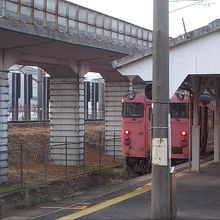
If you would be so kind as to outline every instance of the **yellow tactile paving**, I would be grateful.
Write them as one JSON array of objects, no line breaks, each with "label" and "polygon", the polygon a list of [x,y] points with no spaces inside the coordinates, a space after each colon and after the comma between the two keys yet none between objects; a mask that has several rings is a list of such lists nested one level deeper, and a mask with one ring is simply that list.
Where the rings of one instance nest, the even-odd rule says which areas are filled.
[{"label": "yellow tactile paving", "polygon": [[40,208],[47,209],[55,209],[70,210],[82,210],[88,207],[89,206],[79,206],[69,207],[65,207],[51,206],[44,206]]},{"label": "yellow tactile paving", "polygon": [[87,215],[95,212],[113,205],[128,199],[139,195],[151,190],[152,185],[150,183],[136,190],[118,197],[112,199],[94,206],[88,208],[83,210],[69,215],[58,219],[56,220],[73,220]]}]

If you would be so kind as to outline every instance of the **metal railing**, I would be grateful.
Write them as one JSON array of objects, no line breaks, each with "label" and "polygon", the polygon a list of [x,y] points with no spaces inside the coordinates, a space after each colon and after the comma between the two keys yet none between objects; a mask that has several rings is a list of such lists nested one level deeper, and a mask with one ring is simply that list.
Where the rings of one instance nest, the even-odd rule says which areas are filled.
[{"label": "metal railing", "polygon": [[[33,146],[27,145],[21,137],[16,144],[9,146],[9,150],[6,152],[8,155],[9,185],[16,186],[16,190],[35,187],[37,185],[47,184],[55,181],[66,180],[75,176],[87,174],[93,172],[99,172],[103,169],[109,168],[125,164],[123,158],[117,158],[115,154],[112,156],[106,155],[104,145],[105,141],[103,133],[100,132],[97,136],[97,140],[88,146],[89,139],[85,143],[85,149],[82,155],[80,155],[84,157],[77,162],[81,165],[74,166],[70,165],[69,154],[69,146],[74,146],[75,142],[68,141],[68,137],[65,137],[65,141],[54,147],[62,149],[62,153],[60,156],[62,159],[62,165],[55,165],[55,161],[52,160],[50,150],[52,146],[48,143],[44,143],[40,146]],[[76,150],[76,155],[78,158],[82,158],[78,155],[77,155],[78,149],[76,145],[75,149],[72,148],[71,150]],[[115,135],[112,139],[116,138]]]}]

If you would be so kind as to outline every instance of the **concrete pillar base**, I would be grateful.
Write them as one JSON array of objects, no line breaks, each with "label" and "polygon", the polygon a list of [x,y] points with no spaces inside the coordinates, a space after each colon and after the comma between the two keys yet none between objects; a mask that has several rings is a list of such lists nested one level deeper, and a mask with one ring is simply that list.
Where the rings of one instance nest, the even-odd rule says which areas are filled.
[{"label": "concrete pillar base", "polygon": [[220,161],[220,125],[219,123],[215,123],[214,128],[214,162],[215,162],[219,163]]},{"label": "concrete pillar base", "polygon": [[192,164],[191,171],[195,172],[199,172],[200,164],[199,165],[200,159],[200,126],[196,125],[195,125],[193,126],[192,127]]}]

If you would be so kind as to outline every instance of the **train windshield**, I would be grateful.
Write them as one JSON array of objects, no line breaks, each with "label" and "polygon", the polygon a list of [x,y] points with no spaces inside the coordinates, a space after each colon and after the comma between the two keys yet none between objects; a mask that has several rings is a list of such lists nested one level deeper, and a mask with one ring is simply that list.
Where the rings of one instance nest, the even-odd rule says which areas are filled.
[{"label": "train windshield", "polygon": [[170,110],[171,118],[187,118],[189,117],[188,110],[188,104],[186,103],[171,103],[170,106]]},{"label": "train windshield", "polygon": [[122,108],[122,117],[125,118],[142,118],[144,115],[144,104],[142,103],[130,103],[127,102],[123,103]]}]

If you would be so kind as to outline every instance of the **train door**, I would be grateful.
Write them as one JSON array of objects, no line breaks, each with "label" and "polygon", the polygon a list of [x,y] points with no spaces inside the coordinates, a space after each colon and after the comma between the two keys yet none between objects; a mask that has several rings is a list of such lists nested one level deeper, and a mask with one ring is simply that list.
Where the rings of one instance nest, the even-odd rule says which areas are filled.
[{"label": "train door", "polygon": [[151,103],[147,102],[145,105],[145,125],[146,123],[145,128],[145,136],[146,134],[145,139],[146,143],[145,144],[145,151],[147,152],[147,156],[151,156],[151,132],[152,116],[152,112]]},{"label": "train door", "polygon": [[146,135],[143,128],[146,128],[146,120],[144,120],[145,116],[145,106],[143,102],[124,102],[122,106],[122,115],[123,119],[122,128],[122,142],[123,140],[122,148],[123,152],[126,157],[142,157],[146,156],[146,152],[145,148],[146,144]]},{"label": "train door", "polygon": [[170,104],[171,122],[171,137],[172,155],[172,159],[188,159],[189,143],[189,120],[188,107],[188,103],[181,102],[179,103],[172,103]]}]

